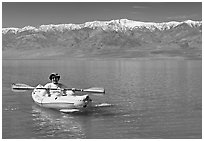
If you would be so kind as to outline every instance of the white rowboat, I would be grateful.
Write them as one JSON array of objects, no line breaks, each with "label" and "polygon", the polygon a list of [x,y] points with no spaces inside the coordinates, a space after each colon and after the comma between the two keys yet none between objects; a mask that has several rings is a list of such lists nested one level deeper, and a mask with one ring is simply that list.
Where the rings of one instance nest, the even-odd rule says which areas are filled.
[{"label": "white rowboat", "polygon": [[[40,84],[36,87],[32,87],[28,85],[24,84],[12,84],[12,90],[15,92],[22,92],[28,90],[33,90],[32,93],[32,98],[34,102],[43,107],[55,109],[62,111],[77,111],[85,109],[91,106],[92,101],[88,94],[82,95],[81,96],[77,95],[69,95],[67,94],[65,95],[61,93],[48,94],[48,90],[57,90],[55,89],[49,88],[45,88]],[[67,88],[63,89],[56,89],[59,90],[72,90],[84,92],[95,93],[99,93],[104,94],[105,92],[106,91],[102,88],[96,88],[82,89],[70,88]]]}]

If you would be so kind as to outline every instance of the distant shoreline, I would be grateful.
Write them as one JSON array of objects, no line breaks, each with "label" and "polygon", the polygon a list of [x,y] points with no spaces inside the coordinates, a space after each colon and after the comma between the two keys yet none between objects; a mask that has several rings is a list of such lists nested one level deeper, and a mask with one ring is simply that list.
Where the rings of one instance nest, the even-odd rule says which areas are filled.
[{"label": "distant shoreline", "polygon": [[69,55],[64,54],[60,55],[55,55],[51,56],[44,54],[45,55],[40,54],[36,56],[34,55],[29,55],[33,53],[31,52],[19,52],[14,54],[7,52],[5,55],[3,51],[2,54],[2,60],[58,60],[77,59],[130,59],[149,60],[168,59],[175,59],[194,60],[202,60],[202,53],[198,51],[192,52],[187,52],[172,51],[174,50],[168,51],[161,50],[159,51],[144,51],[138,50],[140,51],[135,51],[127,53],[128,51],[125,54],[124,52],[120,53],[115,52],[94,54],[77,54],[75,57],[75,54]]}]

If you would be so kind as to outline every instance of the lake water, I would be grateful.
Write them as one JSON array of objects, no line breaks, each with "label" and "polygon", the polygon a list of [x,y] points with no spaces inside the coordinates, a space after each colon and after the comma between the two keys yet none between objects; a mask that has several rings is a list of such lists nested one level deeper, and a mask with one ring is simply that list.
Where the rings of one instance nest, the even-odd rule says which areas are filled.
[{"label": "lake water", "polygon": [[[85,139],[150,139],[154,138],[165,139],[173,139],[182,138],[186,139],[195,138],[202,138],[202,60],[166,59],[162,60],[134,59],[72,59],[68,60],[2,60],[2,137],[5,139],[28,139],[35,138],[47,139],[51,138],[66,139],[74,139],[78,138]],[[35,104],[32,100],[30,91],[19,93],[12,92],[10,87],[12,83],[24,83],[33,86],[40,84],[46,84],[48,81],[48,77],[51,72],[57,72],[62,76],[60,81],[69,87],[82,88],[87,88],[95,86],[106,88],[106,96],[100,96],[90,95],[93,100],[93,107],[89,110],[84,112],[66,113],[40,107]]]}]

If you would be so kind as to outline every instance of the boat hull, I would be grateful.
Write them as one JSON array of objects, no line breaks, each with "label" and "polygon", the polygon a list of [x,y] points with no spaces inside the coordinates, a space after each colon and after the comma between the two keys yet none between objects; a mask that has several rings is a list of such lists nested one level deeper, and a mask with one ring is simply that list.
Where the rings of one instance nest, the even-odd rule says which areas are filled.
[{"label": "boat hull", "polygon": [[[34,89],[32,93],[32,98],[34,101],[34,102],[43,107],[55,109],[61,110],[64,109],[85,109],[91,106],[91,100],[88,94],[80,96],[72,95],[68,95],[54,94],[50,96],[47,94],[46,90],[38,89]],[[39,85],[35,88],[44,87],[41,85]]]}]

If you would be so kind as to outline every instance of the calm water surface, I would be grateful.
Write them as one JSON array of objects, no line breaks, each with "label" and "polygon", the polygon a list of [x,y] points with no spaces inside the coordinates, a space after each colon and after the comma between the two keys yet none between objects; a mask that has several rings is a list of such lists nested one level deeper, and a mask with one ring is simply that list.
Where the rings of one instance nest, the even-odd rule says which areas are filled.
[{"label": "calm water surface", "polygon": [[[127,59],[120,59],[90,60],[75,59],[71,60],[2,60],[2,136],[4,139],[13,138],[56,138],[63,139],[67,138],[104,139],[131,139],[144,138],[148,139],[157,138],[202,138],[202,60],[181,60],[177,59],[167,60],[149,60]],[[95,86],[106,88],[106,96],[97,96],[91,95],[93,101],[93,107],[86,112],[66,113],[62,113],[58,111],[43,108],[36,105],[31,98],[31,92],[16,93],[12,92],[10,87],[12,83],[24,83],[33,86],[40,84],[46,84],[48,81],[48,77],[51,72],[58,72],[61,76],[61,82],[65,84],[69,87],[83,88],[87,88]]]}]

